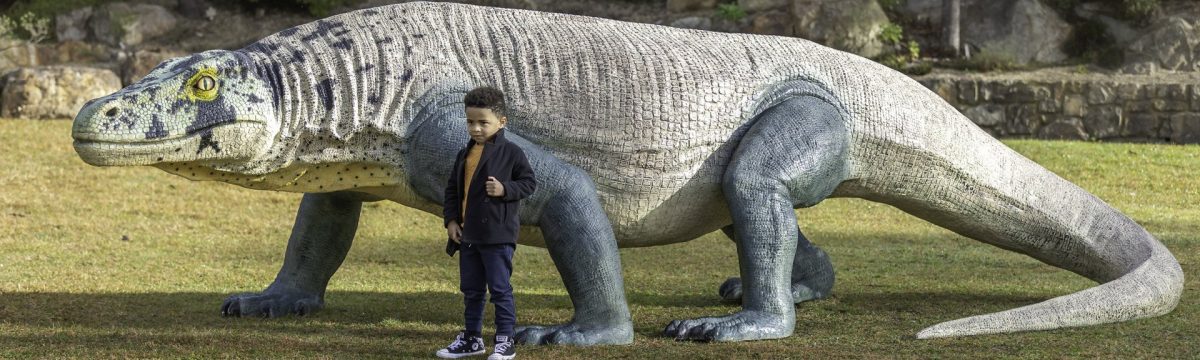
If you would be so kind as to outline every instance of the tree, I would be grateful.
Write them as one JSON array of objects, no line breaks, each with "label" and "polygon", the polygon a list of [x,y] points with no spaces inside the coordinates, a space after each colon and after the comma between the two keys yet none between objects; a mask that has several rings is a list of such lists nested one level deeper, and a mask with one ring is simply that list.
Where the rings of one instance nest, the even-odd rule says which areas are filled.
[{"label": "tree", "polygon": [[943,0],[943,27],[942,31],[945,47],[951,54],[951,56],[956,58],[963,55],[961,37],[961,0]]}]

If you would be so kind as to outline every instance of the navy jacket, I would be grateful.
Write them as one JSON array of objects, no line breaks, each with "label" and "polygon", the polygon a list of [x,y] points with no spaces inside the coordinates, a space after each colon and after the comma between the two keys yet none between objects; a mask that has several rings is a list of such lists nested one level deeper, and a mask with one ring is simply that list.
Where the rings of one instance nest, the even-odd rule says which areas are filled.
[{"label": "navy jacket", "polygon": [[[471,147],[475,145],[475,140],[469,141],[466,147],[458,153],[445,192],[444,217],[444,226],[448,227],[450,221],[457,220],[463,227],[462,240],[463,244],[515,244],[520,223],[518,218],[519,200],[526,198],[534,192],[536,188],[534,173],[523,151],[516,145],[506,140],[504,129],[500,129],[485,145],[471,183],[463,185],[465,157]],[[504,197],[491,197],[486,194],[485,184],[489,176],[494,177],[503,185],[505,192]],[[469,185],[466,218],[462,218],[462,197],[464,185]]]}]

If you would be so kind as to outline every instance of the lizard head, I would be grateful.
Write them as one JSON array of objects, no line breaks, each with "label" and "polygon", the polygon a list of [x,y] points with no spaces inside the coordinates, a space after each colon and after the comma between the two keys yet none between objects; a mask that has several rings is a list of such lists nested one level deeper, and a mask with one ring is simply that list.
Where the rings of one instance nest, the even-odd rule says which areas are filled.
[{"label": "lizard head", "polygon": [[275,114],[273,89],[246,55],[232,51],[215,50],[163,61],[140,81],[110,95],[88,101],[75,117],[72,132],[75,150],[84,161],[93,165],[149,165],[165,163],[205,163],[215,165],[235,163],[248,160],[266,151],[270,146],[280,126]]}]

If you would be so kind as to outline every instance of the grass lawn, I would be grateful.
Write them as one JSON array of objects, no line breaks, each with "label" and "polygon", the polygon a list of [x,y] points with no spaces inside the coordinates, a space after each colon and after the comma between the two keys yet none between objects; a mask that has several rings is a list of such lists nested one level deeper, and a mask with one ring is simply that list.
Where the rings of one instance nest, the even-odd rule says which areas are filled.
[{"label": "grass lawn", "polygon": [[[3,121],[0,129],[0,358],[48,357],[329,358],[429,358],[462,325],[456,262],[442,254],[444,235],[439,218],[391,203],[366,204],[355,246],[329,286],[326,309],[310,317],[267,320],[219,317],[219,305],[228,294],[262,290],[278,272],[300,194],[254,191],[222,183],[189,181],[149,167],[99,168],[86,165],[72,151],[69,121]],[[718,301],[715,288],[738,271],[734,245],[718,233],[679,245],[621,250],[626,286],[637,335],[632,346],[520,347],[521,359],[680,358],[911,358],[1006,357],[1169,358],[1196,357],[1200,348],[1200,179],[1200,146],[1187,146],[1027,141],[1007,141],[1010,146],[1117,207],[1155,234],[1180,259],[1187,277],[1186,290],[1177,310],[1165,316],[1131,322],[1052,331],[917,341],[914,333],[938,322],[1017,307],[1093,286],[1089,280],[1031,259],[955,235],[885,205],[838,198],[797,212],[807,234],[833,257],[839,279],[832,299],[798,305],[796,334],[784,340],[737,343],[679,343],[658,335],[670,320],[731,313],[739,307]],[[528,325],[568,321],[573,309],[545,249],[520,246],[514,262],[519,321]]]}]

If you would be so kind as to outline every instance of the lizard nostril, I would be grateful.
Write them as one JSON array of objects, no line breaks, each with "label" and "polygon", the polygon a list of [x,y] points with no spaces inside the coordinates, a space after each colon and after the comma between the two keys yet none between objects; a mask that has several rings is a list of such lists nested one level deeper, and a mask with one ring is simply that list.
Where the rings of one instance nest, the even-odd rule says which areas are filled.
[{"label": "lizard nostril", "polygon": [[114,108],[111,108],[105,112],[105,116],[112,117],[118,114],[118,110],[115,106]]}]

